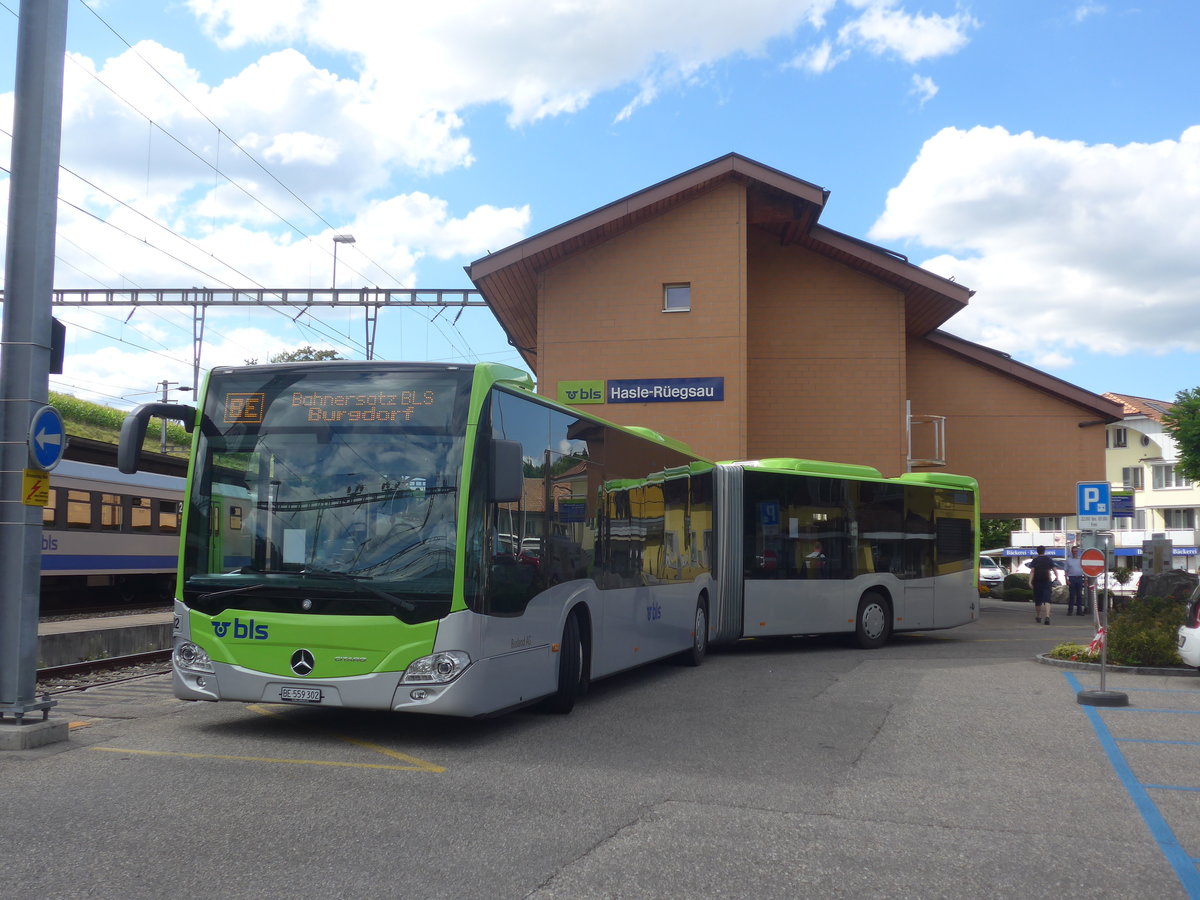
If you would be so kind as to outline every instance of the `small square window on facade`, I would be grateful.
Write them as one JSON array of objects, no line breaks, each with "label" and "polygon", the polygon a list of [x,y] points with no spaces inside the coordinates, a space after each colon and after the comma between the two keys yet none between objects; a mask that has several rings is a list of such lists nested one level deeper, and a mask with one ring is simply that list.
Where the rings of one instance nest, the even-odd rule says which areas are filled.
[{"label": "small square window on facade", "polygon": [[664,284],[663,289],[663,312],[676,312],[689,311],[691,307],[691,283],[676,283],[674,284]]}]

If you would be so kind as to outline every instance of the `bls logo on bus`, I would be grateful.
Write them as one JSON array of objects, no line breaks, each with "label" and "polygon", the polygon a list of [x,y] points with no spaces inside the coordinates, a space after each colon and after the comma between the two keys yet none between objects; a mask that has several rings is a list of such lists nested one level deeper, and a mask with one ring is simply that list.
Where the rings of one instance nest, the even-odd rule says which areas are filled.
[{"label": "bls logo on bus", "polygon": [[232,626],[232,638],[237,639],[268,640],[268,625],[255,625],[253,618],[247,623],[243,623],[236,617],[232,623],[213,620],[214,634],[219,638],[224,638]]},{"label": "bls logo on bus", "polygon": [[656,601],[646,607],[647,617],[647,621],[653,621],[661,619],[662,615],[662,609],[660,604]]}]

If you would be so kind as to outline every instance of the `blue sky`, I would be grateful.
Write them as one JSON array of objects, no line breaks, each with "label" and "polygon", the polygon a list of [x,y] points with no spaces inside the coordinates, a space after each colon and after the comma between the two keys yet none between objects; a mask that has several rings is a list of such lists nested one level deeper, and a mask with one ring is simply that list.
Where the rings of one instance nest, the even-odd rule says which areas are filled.
[{"label": "blue sky", "polygon": [[[352,232],[358,242],[338,252],[338,286],[470,287],[462,266],[485,254],[734,150],[831,191],[822,224],[884,246],[976,290],[970,306],[944,327],[1088,389],[1167,399],[1200,383],[1200,167],[1200,13],[1192,2],[1130,4],[1014,0],[974,3],[892,0],[743,0],[739,3],[610,0],[604,4],[449,0],[433,8],[378,0],[126,2],[69,0],[62,197],[93,214],[59,208],[58,287],[328,287],[333,233]],[[72,325],[67,370],[51,387],[107,400],[148,393],[161,378],[191,383],[191,322],[187,312],[62,312]],[[236,363],[309,342],[361,356],[362,322],[347,312],[290,315],[216,310],[209,316],[203,364]],[[520,361],[486,310],[439,316],[415,310],[382,313],[376,354],[384,358]],[[12,65],[0,68],[0,156],[9,154]],[[0,60],[14,59],[19,0],[2,0]]]}]

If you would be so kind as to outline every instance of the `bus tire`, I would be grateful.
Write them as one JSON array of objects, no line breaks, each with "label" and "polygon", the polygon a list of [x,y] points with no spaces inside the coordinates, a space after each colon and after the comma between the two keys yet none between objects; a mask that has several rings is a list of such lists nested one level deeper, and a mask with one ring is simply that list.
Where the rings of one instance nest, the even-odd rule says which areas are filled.
[{"label": "bus tire", "polygon": [[685,665],[693,667],[701,666],[706,656],[708,647],[708,623],[705,597],[701,596],[697,602],[693,624],[693,640],[691,648],[682,654],[681,659]]},{"label": "bus tire", "polygon": [[581,691],[583,680],[583,664],[585,655],[581,637],[578,614],[573,611],[567,617],[560,647],[559,657],[557,690],[544,702],[544,710],[554,714],[566,714],[571,712]]},{"label": "bus tire", "polygon": [[890,637],[892,627],[890,606],[883,595],[875,591],[867,591],[860,600],[856,618],[855,638],[858,646],[864,649],[876,649],[883,646]]}]

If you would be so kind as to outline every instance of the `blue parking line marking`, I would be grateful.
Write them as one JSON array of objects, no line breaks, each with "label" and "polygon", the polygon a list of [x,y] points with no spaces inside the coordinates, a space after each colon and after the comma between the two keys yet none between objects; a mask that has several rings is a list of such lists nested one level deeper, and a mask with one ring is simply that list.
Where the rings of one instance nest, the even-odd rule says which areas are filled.
[{"label": "blue parking line marking", "polygon": [[[1091,723],[1099,741],[1116,773],[1164,856],[1172,867],[1189,897],[1200,898],[1200,874],[1191,856],[1183,850],[1172,830],[1143,785],[1139,782],[1120,750],[1097,707],[1081,706]],[[1069,672],[1063,673],[1075,694],[1082,689],[1079,680]],[[1110,707],[1115,710],[1128,708]]]},{"label": "blue parking line marking", "polygon": [[1124,707],[1107,707],[1115,712],[1165,713],[1187,715],[1200,715],[1200,710],[1175,709],[1171,708],[1144,708],[1129,706]]}]

